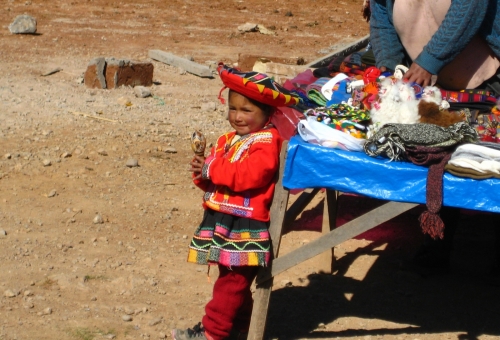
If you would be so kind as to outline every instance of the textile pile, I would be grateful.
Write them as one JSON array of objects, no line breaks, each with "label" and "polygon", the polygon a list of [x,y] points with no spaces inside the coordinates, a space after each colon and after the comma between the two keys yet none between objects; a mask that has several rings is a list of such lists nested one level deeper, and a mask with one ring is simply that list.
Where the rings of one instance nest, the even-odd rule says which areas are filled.
[{"label": "textile pile", "polygon": [[445,170],[456,176],[479,179],[494,177],[500,178],[500,98],[485,90],[474,90],[452,91],[434,86],[423,87],[401,80],[407,67],[398,65],[395,72],[382,72],[374,66],[373,54],[369,45],[365,50],[343,57],[334,58],[327,67],[307,71],[284,83],[284,87],[302,99],[294,108],[305,115],[297,124],[298,134],[307,142],[348,151],[364,152],[369,156],[387,158],[391,161],[405,161],[430,168],[428,172],[426,198],[428,210],[421,214],[420,220],[423,231],[435,238],[442,238],[444,226],[439,216],[439,212],[442,205],[442,178]]}]

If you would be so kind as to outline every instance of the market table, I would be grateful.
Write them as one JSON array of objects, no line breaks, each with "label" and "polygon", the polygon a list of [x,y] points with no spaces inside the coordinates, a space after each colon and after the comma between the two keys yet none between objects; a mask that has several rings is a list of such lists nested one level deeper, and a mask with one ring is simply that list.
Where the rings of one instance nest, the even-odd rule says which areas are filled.
[{"label": "market table", "polygon": [[[263,340],[273,279],[276,275],[319,254],[324,253],[336,246],[405,212],[426,201],[426,185],[428,168],[407,162],[397,162],[382,158],[373,158],[361,152],[352,152],[329,148],[305,142],[298,136],[294,136],[284,147],[281,154],[279,176],[271,209],[270,231],[273,247],[274,259],[268,267],[261,269],[257,278],[257,287],[254,297],[254,306],[249,335],[249,340]],[[500,209],[500,180],[496,179],[477,180],[457,177],[445,172],[443,179],[443,205],[460,208],[499,213]],[[289,225],[320,188],[325,188],[327,193],[323,223],[323,230],[327,232],[319,238],[283,256],[278,256],[281,237]],[[335,227],[337,199],[340,192],[356,194],[389,201],[388,202],[337,228]],[[291,207],[287,209],[290,189],[307,189]]]}]

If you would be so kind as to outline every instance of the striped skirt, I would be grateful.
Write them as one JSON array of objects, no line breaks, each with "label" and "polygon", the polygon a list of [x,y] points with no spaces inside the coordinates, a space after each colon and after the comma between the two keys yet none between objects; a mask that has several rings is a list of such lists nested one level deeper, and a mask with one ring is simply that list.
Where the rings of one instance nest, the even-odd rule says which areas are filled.
[{"label": "striped skirt", "polygon": [[204,215],[203,220],[197,229],[189,247],[188,262],[206,265],[207,264],[219,264],[230,267],[233,266],[267,266],[270,258],[271,244],[268,229],[268,223],[251,219],[231,215],[215,211],[210,209],[206,209]]}]

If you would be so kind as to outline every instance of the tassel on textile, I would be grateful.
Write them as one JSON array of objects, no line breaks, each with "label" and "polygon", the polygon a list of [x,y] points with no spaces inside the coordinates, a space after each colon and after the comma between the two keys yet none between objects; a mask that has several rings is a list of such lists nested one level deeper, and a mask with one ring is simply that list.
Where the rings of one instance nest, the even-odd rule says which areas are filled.
[{"label": "tassel on textile", "polygon": [[444,223],[438,214],[427,210],[427,211],[422,212],[419,218],[420,225],[424,233],[429,235],[434,239],[438,238],[443,239],[444,235],[444,227],[445,229]]}]

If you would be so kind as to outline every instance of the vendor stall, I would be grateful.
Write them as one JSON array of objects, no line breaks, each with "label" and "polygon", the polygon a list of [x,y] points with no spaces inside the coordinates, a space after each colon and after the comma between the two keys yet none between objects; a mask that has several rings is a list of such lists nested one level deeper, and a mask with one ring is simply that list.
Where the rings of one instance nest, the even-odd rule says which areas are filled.
[{"label": "vendor stall", "polygon": [[[269,267],[262,269],[257,278],[257,290],[254,296],[255,300],[249,339],[262,339],[264,334],[268,307],[274,276],[302,262],[326,251],[345,241],[377,226],[420,204],[424,204],[428,202],[427,188],[429,167],[415,164],[409,161],[402,161],[395,152],[388,157],[369,155],[361,149],[357,151],[347,143],[335,139],[323,141],[315,136],[310,143],[296,134],[284,146],[281,157],[281,167],[272,206],[270,232],[272,238],[274,259]],[[496,213],[500,212],[500,199],[497,194],[500,187],[498,176],[478,180],[445,172],[442,178],[442,205],[447,206]],[[327,232],[319,238],[283,256],[278,256],[281,237],[287,226],[308,203],[311,195],[317,192],[321,187],[327,190],[323,225]],[[337,199],[340,192],[351,193],[388,201],[383,205],[337,228],[335,227]],[[291,207],[287,210],[290,189],[309,189]],[[320,89],[309,86],[303,93],[313,93],[315,97],[321,94]],[[386,154],[393,151],[397,142],[386,149]],[[336,107],[336,112],[328,118],[335,118],[335,114],[341,115]],[[456,141],[465,143],[467,138]],[[352,79],[347,82],[347,86],[351,86]],[[317,121],[322,121],[324,117],[318,117]],[[443,92],[441,97],[445,98],[447,94]],[[436,145],[445,145],[440,141]],[[437,101],[436,106],[442,105]],[[496,167],[492,172],[497,173]],[[481,174],[481,170],[474,172]]]}]

